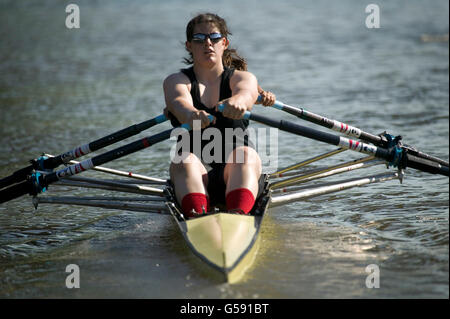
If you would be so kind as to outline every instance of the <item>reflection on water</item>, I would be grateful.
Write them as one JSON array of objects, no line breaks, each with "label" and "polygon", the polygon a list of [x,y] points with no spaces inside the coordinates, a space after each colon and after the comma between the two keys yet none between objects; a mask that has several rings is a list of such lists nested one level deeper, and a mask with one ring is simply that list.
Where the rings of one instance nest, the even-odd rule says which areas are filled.
[{"label": "reflection on water", "polygon": [[[256,75],[263,88],[275,92],[279,100],[362,128],[371,133],[389,132],[403,135],[406,143],[448,160],[449,113],[448,108],[448,1],[436,1],[431,4],[414,1],[377,2],[381,9],[381,29],[365,29],[365,5],[347,1],[332,2],[318,1],[227,1],[211,3],[202,1],[77,1],[82,13],[80,30],[69,30],[64,27],[65,5],[49,1],[30,2],[0,1],[0,118],[0,176],[6,176],[43,152],[58,154],[71,148],[161,113],[163,107],[162,80],[169,74],[185,66],[180,62],[186,54],[183,45],[184,26],[197,11],[216,11],[227,19],[233,34],[231,42],[248,61],[250,70]],[[0,297],[38,297],[259,298],[448,298],[448,190],[448,179],[408,169],[404,184],[393,181],[315,198],[271,210],[263,225],[260,249],[256,262],[242,283],[234,285],[219,285],[200,270],[169,217],[91,208],[42,205],[35,211],[28,196],[0,205]],[[166,178],[171,144],[166,142],[106,165],[113,168]],[[331,147],[280,132],[278,162],[281,167],[327,151]],[[80,291],[65,289],[65,265],[79,263],[83,278]],[[381,269],[381,289],[367,289],[365,266],[376,263]],[[290,115],[274,110],[255,107],[255,111],[276,118],[293,119]],[[107,191],[70,189],[73,196],[108,195]],[[49,195],[67,196],[68,187],[50,186]],[[139,135],[145,136],[170,127],[163,124]]]}]

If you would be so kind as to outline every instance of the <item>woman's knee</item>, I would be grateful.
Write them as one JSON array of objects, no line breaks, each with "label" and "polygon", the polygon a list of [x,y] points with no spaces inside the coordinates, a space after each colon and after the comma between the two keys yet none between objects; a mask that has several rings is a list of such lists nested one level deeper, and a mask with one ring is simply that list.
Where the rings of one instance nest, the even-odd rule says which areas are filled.
[{"label": "woman's knee", "polygon": [[261,167],[261,160],[258,153],[253,148],[246,146],[240,146],[242,147],[237,147],[229,156],[227,160],[227,163],[236,164],[244,164],[253,166],[257,167]]},{"label": "woman's knee", "polygon": [[191,174],[194,172],[204,174],[206,173],[206,169],[196,155],[189,153],[183,153],[179,161],[172,161],[170,167],[169,171],[170,171],[171,178],[175,177],[179,175]]}]

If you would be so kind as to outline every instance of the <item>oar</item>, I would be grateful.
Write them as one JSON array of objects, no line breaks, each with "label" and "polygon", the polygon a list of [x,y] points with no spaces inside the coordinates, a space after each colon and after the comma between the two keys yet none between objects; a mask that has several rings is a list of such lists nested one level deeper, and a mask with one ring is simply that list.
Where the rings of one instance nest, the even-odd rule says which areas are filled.
[{"label": "oar", "polygon": [[[80,162],[54,172],[44,175],[38,172],[29,176],[26,180],[11,186],[0,191],[0,204],[19,197],[26,194],[35,195],[39,193],[49,185],[65,177],[71,176],[93,168],[95,166],[101,165],[114,160],[136,152],[168,139],[169,139],[173,131],[181,128],[177,127],[166,130],[158,134],[147,137],[136,141],[86,160]],[[181,127],[189,131],[191,128],[189,124],[183,124]],[[212,115],[208,115],[211,122],[214,119]]]},{"label": "oar", "polygon": [[[415,156],[397,147],[393,147],[389,149],[377,146],[367,144],[340,136],[299,125],[295,123],[283,120],[278,120],[266,117],[246,111],[243,118],[255,121],[281,130],[312,139],[362,153],[368,154],[385,160],[393,164],[402,168],[411,167],[426,172],[434,174],[441,174],[449,177],[449,168],[438,163]],[[217,107],[222,112],[225,106],[222,104]]]},{"label": "oar", "polygon": [[[275,103],[272,107],[298,117],[299,118],[308,121],[344,134],[350,136],[358,138],[364,141],[369,142],[377,146],[388,147],[390,140],[385,136],[375,135],[366,132],[358,128],[336,120],[329,119],[325,117],[308,111],[302,108],[297,108],[286,104],[280,101],[275,101]],[[402,145],[402,146],[409,154],[438,163],[449,168],[449,162],[443,160],[434,156],[421,152],[410,146]],[[261,96],[257,98],[260,100]]]},{"label": "oar", "polygon": [[78,158],[127,138],[139,134],[139,133],[160,123],[167,121],[167,117],[163,114],[156,117],[138,124],[133,125],[106,136],[89,143],[77,147],[69,151],[54,157],[36,160],[31,160],[31,165],[16,171],[11,175],[0,180],[0,189],[19,182],[24,181],[33,169],[45,170],[50,169],[50,170],[55,168],[62,164],[65,164],[74,159]]}]

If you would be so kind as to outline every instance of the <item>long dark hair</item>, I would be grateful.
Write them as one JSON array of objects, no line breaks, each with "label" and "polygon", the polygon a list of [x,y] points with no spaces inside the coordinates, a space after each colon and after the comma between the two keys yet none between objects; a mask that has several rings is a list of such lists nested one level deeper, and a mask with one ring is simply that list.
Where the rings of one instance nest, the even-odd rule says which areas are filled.
[{"label": "long dark hair", "polygon": [[[228,39],[228,36],[232,34],[229,30],[226,23],[224,19],[217,15],[212,13],[202,13],[190,20],[186,28],[186,37],[187,41],[191,41],[193,36],[194,28],[197,25],[203,23],[210,23],[216,26],[224,37]],[[235,69],[240,70],[247,71],[247,64],[246,60],[239,55],[236,50],[229,47],[224,51],[222,59],[224,66]],[[184,58],[184,63],[189,64],[194,64],[192,53],[189,52],[190,58]]]}]

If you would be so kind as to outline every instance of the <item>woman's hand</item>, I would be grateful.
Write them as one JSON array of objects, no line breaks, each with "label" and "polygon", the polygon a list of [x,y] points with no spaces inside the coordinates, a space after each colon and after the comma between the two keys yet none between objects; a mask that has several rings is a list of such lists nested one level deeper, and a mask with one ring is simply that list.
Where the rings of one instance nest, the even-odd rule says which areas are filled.
[{"label": "woman's hand", "polygon": [[256,104],[261,104],[264,106],[273,106],[276,100],[276,96],[272,92],[268,91],[261,90],[259,93],[261,97],[261,101],[257,101]]},{"label": "woman's hand", "polygon": [[247,109],[246,105],[240,102],[238,98],[231,97],[231,98],[224,100],[219,102],[217,106],[215,107],[216,111],[220,111],[218,109],[218,105],[222,104],[226,105],[222,113],[224,117],[230,118],[235,120],[242,119]]},{"label": "woman's hand", "polygon": [[211,124],[214,124],[216,120],[214,119],[211,123],[209,118],[208,117],[210,114],[205,111],[197,110],[196,111],[192,111],[190,115],[188,117],[186,122],[191,126],[193,130],[197,129],[198,127],[198,122],[195,127],[194,125],[194,121],[200,121],[200,127],[201,129],[205,128]]}]

